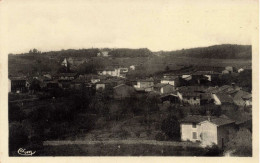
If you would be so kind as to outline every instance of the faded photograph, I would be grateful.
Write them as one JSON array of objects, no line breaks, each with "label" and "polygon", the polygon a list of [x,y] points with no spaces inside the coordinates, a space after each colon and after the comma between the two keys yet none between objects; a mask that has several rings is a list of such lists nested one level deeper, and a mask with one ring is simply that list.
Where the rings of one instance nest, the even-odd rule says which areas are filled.
[{"label": "faded photograph", "polygon": [[252,157],[252,55],[259,55],[252,53],[252,29],[256,23],[252,17],[258,10],[258,1],[195,1],[116,1],[43,1],[23,1],[12,0],[0,2],[0,6],[6,14],[7,32],[8,62],[8,96],[9,156],[23,157],[54,156],[159,156],[242,157]]}]

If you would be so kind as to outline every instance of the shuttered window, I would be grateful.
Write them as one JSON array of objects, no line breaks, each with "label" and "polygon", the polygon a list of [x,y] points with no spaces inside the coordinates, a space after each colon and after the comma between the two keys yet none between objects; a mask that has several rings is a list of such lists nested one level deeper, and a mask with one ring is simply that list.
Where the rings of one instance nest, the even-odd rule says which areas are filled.
[{"label": "shuttered window", "polygon": [[193,132],[193,139],[197,139],[197,133],[195,132]]}]

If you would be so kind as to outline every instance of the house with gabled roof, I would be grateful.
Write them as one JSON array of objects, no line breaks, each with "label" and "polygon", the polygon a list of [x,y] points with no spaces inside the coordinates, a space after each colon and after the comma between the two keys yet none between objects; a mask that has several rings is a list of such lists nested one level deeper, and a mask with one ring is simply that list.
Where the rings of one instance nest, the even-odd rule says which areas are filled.
[{"label": "house with gabled roof", "polygon": [[235,121],[232,120],[227,118],[219,117],[204,116],[198,115],[191,115],[193,116],[188,116],[181,120],[180,121],[180,130],[181,140],[184,141],[190,141],[195,142],[199,141],[203,145],[211,145],[215,144],[223,148],[229,140],[230,132],[235,129]]},{"label": "house with gabled roof", "polygon": [[135,89],[132,87],[125,84],[120,84],[114,87],[113,88],[113,97],[116,99],[122,99],[130,97],[135,93]]},{"label": "house with gabled roof", "polygon": [[[252,95],[249,93],[242,90],[240,90],[235,94],[233,100],[234,98],[234,103],[239,106],[245,106],[249,105],[250,107],[250,103],[252,106]],[[251,98],[251,102],[250,100]]]},{"label": "house with gabled roof", "polygon": [[174,76],[168,77],[167,76],[161,79],[161,81],[162,84],[169,84],[175,87],[178,86],[179,86],[179,77],[178,76]]},{"label": "house with gabled roof", "polygon": [[157,83],[159,84],[155,84],[153,87],[155,92],[157,92],[161,94],[164,94],[172,92],[175,90],[174,86],[173,86],[169,84]]},{"label": "house with gabled roof", "polygon": [[212,94],[212,98],[214,99],[214,103],[217,105],[222,105],[227,104],[227,105],[235,103],[233,102],[233,98],[229,95],[225,93],[215,93],[217,94]]},{"label": "house with gabled roof", "polygon": [[142,91],[149,92],[153,90],[154,83],[154,79],[150,78],[146,79],[139,79],[138,78],[137,83],[138,84],[134,85],[134,88],[138,91]]}]

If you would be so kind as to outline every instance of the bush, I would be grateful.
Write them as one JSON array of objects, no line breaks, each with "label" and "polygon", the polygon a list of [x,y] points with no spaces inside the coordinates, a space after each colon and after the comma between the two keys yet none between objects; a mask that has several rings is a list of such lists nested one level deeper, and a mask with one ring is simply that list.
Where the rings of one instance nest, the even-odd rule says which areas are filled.
[{"label": "bush", "polygon": [[236,151],[232,154],[239,156],[252,156],[252,134],[249,130],[245,128],[241,128],[236,134],[232,134],[233,138],[227,143],[226,151],[229,150]]},{"label": "bush", "polygon": [[165,141],[166,139],[166,135],[161,132],[157,133],[155,136],[155,140],[160,141]]},{"label": "bush", "polygon": [[20,148],[24,147],[29,141],[28,136],[28,134],[24,126],[20,123],[10,123],[9,126],[9,154],[12,155],[16,154],[16,151]]},{"label": "bush", "polygon": [[169,116],[169,117],[165,119],[162,123],[161,130],[171,139],[176,140],[180,140],[180,123],[179,123],[177,118],[174,116]]},{"label": "bush", "polygon": [[205,156],[223,156],[223,150],[218,147],[218,146],[214,144],[214,145],[210,147],[208,145],[205,149],[206,151]]}]

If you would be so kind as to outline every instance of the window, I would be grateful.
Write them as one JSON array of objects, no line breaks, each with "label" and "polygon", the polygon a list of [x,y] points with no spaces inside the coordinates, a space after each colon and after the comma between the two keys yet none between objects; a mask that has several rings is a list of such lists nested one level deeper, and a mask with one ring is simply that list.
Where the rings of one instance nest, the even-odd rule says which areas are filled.
[{"label": "window", "polygon": [[196,128],[196,123],[192,123],[192,128]]},{"label": "window", "polygon": [[193,139],[197,139],[197,133],[195,132],[193,132]]}]

